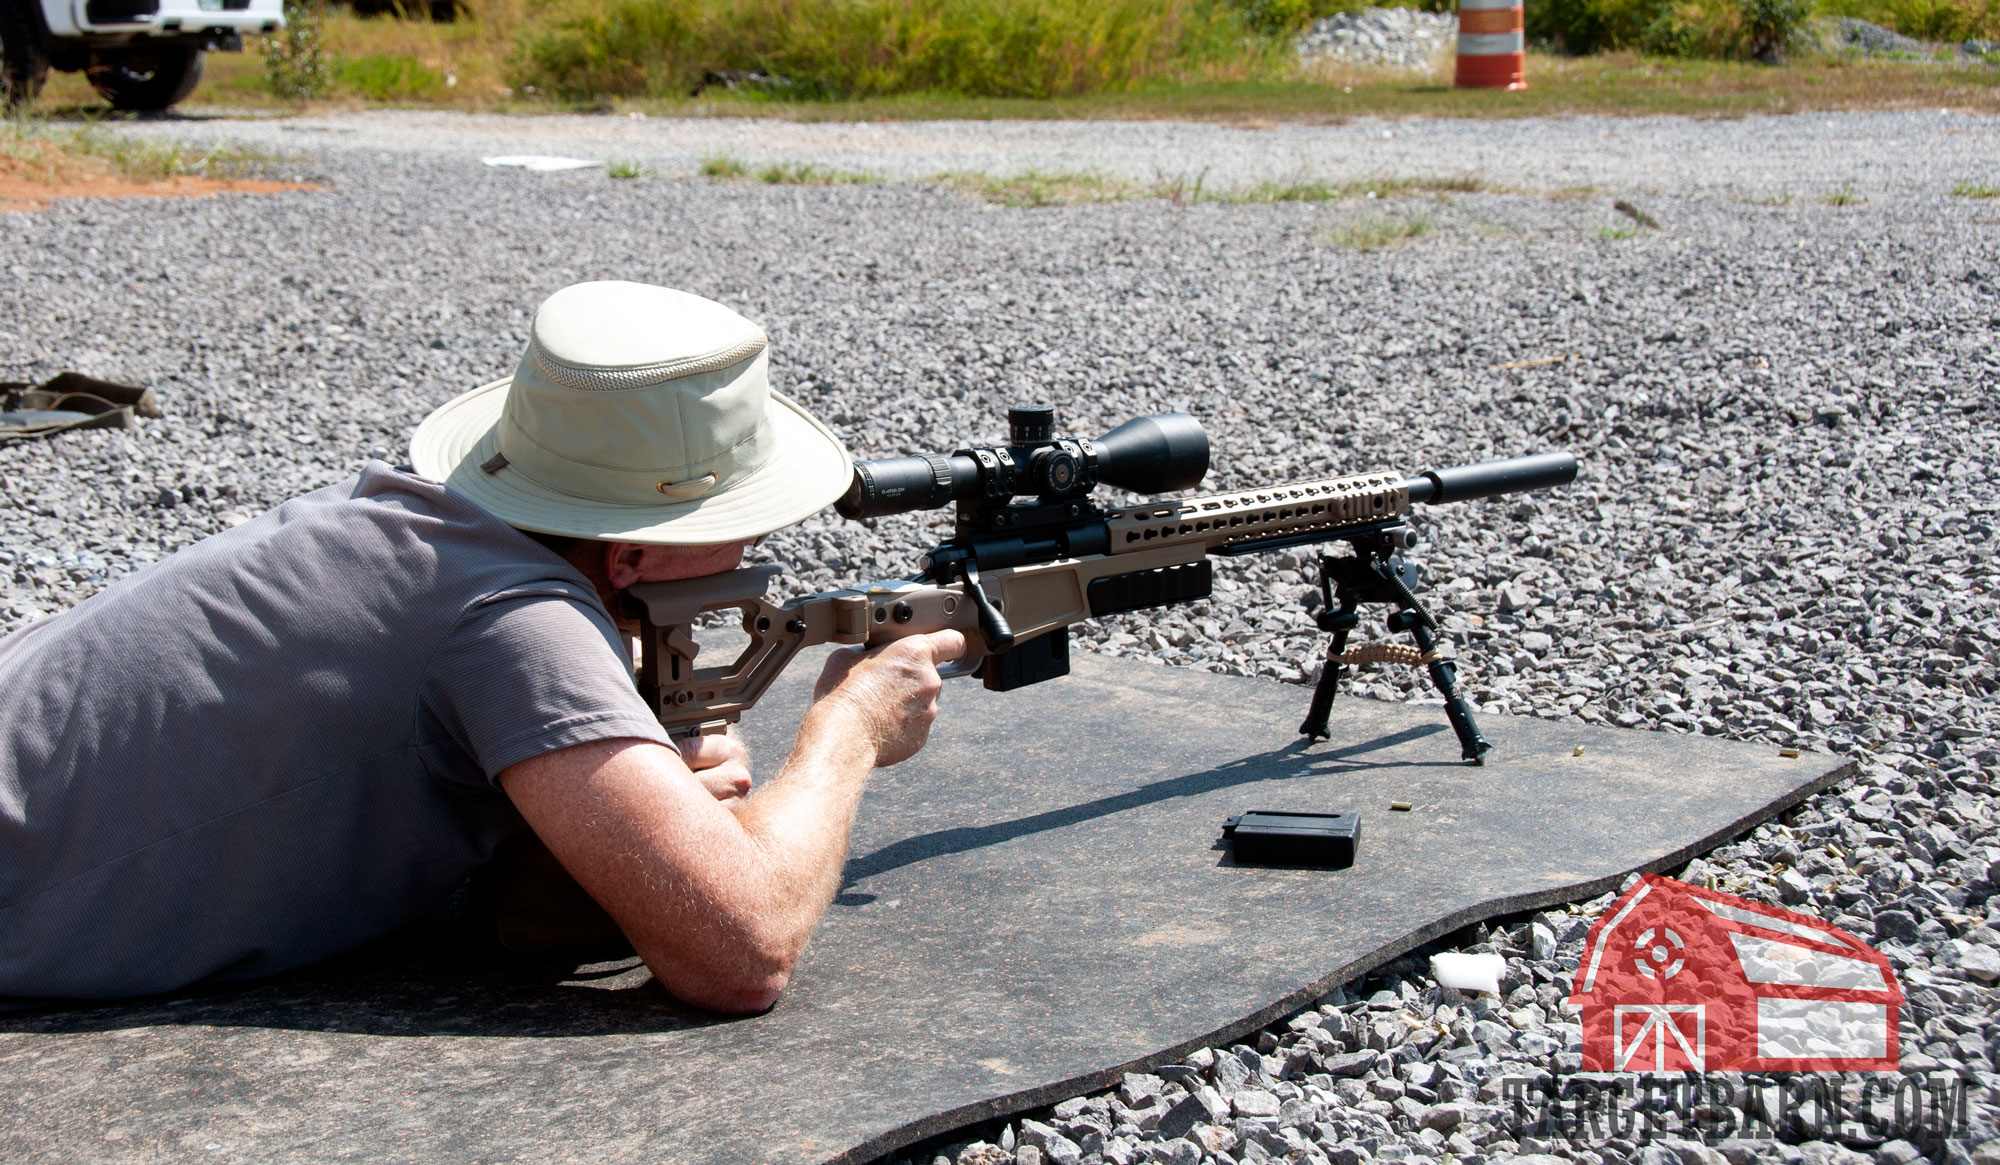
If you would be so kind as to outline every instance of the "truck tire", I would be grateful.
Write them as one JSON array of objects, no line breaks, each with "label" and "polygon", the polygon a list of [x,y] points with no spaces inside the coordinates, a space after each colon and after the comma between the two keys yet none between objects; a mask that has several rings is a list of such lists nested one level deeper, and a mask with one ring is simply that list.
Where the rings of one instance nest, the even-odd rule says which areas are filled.
[{"label": "truck tire", "polygon": [[85,74],[93,88],[116,109],[138,111],[161,111],[177,103],[192,93],[201,78],[204,54],[199,46],[166,45],[93,51]]},{"label": "truck tire", "polygon": [[26,8],[26,0],[0,0],[0,111],[13,112],[31,103],[46,79],[50,67],[45,34],[37,15]]}]

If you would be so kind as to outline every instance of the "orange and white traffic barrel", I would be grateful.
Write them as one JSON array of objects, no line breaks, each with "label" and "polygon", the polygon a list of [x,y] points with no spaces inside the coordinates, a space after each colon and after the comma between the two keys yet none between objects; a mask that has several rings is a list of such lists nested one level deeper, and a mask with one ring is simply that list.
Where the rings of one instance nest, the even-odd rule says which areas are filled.
[{"label": "orange and white traffic barrel", "polygon": [[1526,87],[1524,75],[1524,9],[1522,0],[1460,0],[1455,87],[1521,89]]}]

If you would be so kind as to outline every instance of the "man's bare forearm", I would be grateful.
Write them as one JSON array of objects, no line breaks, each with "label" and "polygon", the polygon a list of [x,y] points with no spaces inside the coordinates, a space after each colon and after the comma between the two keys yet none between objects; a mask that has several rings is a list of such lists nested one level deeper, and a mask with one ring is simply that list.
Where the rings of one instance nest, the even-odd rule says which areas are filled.
[{"label": "man's bare forearm", "polygon": [[937,661],[954,657],[965,645],[955,631],[905,640],[873,653],[841,652],[831,658],[786,765],[742,805],[724,805],[684,763],[680,753],[649,742],[612,741],[576,746],[517,764],[499,776],[503,787],[564,867],[609,911],[664,986],[687,1001],[731,1013],[761,1010],[775,1000],[837,887],[855,809],[871,769],[903,760],[921,748],[936,713]]},{"label": "man's bare forearm", "polygon": [[877,758],[873,740],[844,701],[828,700],[815,705],[802,724],[791,753],[777,775],[768,782],[760,782],[736,815],[749,839],[767,861],[776,904],[772,930],[796,935],[795,960],[837,890],[860,797]]}]

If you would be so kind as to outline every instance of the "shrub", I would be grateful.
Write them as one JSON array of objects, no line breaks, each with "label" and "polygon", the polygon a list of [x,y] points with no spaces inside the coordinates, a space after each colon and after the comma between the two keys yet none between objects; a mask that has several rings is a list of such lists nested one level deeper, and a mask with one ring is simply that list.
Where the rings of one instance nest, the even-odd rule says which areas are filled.
[{"label": "shrub", "polygon": [[262,48],[266,85],[274,96],[284,100],[302,100],[324,94],[332,83],[321,45],[322,31],[322,7],[311,0],[286,0],[284,7],[286,26],[281,30],[263,38]]},{"label": "shrub", "polygon": [[1780,61],[1799,39],[1811,10],[1806,0],[1739,0],[1740,21],[1731,48],[1734,55],[1770,62]]},{"label": "shrub", "polygon": [[1931,41],[1956,41],[1968,38],[1989,39],[2000,38],[2000,0],[1822,0],[1821,9],[1831,15],[1850,16],[1891,28],[1904,35]]},{"label": "shrub", "polygon": [[1242,9],[1247,22],[1255,31],[1268,36],[1290,36],[1302,30],[1313,21],[1318,14],[1313,0],[1250,0]]},{"label": "shrub", "polygon": [[1527,33],[1531,40],[1570,54],[1585,54],[1617,49],[1638,49],[1666,56],[1723,57],[1777,61],[1800,39],[1811,11],[1811,0],[1544,0],[1527,5]]},{"label": "shrub", "polygon": [[1156,78],[1242,73],[1280,52],[1276,39],[1258,37],[1246,9],[1214,0],[735,0],[621,0],[587,5],[581,0],[555,0],[567,4],[539,31],[525,37],[515,63],[516,81],[567,97],[688,94],[713,71],[756,71],[789,79],[797,96],[859,96],[927,90],[969,95],[1039,97],[1126,88]]},{"label": "shrub", "polygon": [[1640,34],[1657,13],[1653,10],[1662,7],[1647,0],[1541,0],[1525,6],[1525,26],[1528,39],[1564,53],[1579,55],[1589,54],[1620,46],[1637,45]]}]

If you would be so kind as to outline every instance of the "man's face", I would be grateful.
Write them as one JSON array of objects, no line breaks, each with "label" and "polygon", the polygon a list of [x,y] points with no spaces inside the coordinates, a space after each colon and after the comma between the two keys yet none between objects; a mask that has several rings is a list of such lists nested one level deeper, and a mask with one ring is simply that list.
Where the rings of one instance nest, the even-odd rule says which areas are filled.
[{"label": "man's face", "polygon": [[671,581],[699,577],[735,569],[740,566],[743,554],[756,538],[710,546],[666,546],[612,543],[605,550],[605,575],[613,589],[622,589],[636,583]]},{"label": "man's face", "polygon": [[665,546],[624,543],[597,544],[583,543],[584,557],[595,561],[579,562],[575,556],[571,559],[598,588],[599,595],[620,629],[630,635],[639,633],[638,620],[618,617],[621,607],[614,592],[637,583],[674,581],[724,572],[738,568],[744,552],[758,540],[754,538],[708,546]]}]

